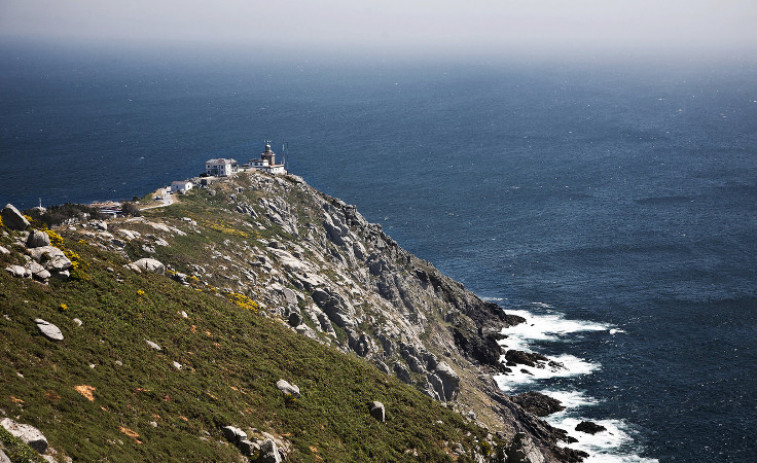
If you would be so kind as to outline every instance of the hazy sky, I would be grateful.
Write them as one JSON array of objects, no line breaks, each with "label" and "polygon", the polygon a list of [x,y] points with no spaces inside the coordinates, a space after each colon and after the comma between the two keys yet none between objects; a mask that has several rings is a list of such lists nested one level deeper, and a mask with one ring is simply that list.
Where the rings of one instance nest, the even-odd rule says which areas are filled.
[{"label": "hazy sky", "polygon": [[140,39],[168,41],[234,42],[253,47],[276,45],[300,47],[329,47],[398,50],[425,50],[490,51],[528,49],[583,50],[595,48],[656,50],[663,49],[757,49],[757,0],[432,0],[325,0],[319,1],[287,0],[0,0],[0,34],[32,37],[87,38],[122,40]]}]

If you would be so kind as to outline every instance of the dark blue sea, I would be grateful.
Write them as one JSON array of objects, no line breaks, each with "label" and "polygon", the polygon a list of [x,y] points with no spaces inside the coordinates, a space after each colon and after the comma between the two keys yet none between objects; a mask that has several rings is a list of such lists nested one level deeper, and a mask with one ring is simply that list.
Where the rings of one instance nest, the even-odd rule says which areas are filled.
[{"label": "dark blue sea", "polygon": [[509,59],[401,60],[386,56],[330,58],[237,51],[119,48],[5,41],[0,47],[0,201],[22,207],[110,199],[128,199],[201,172],[205,159],[231,156],[242,162],[259,155],[264,140],[289,142],[289,168],[315,187],[355,205],[405,247],[482,296],[531,319],[510,335],[509,346],[540,351],[562,362],[566,369],[497,379],[508,393],[534,388],[563,399],[571,408],[550,420],[568,427],[586,418],[607,426],[607,433],[582,437],[579,446],[592,452],[591,462],[757,462],[757,185],[757,62],[590,61]]}]

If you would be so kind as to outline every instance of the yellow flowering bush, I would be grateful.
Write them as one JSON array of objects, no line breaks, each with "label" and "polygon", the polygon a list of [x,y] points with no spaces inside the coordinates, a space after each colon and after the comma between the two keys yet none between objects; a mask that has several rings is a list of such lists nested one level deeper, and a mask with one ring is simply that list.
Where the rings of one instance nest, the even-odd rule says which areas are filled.
[{"label": "yellow flowering bush", "polygon": [[44,231],[49,237],[51,246],[59,247],[59,248],[63,246],[63,238],[56,232],[50,229],[45,229]]},{"label": "yellow flowering bush", "polygon": [[145,295],[145,291],[144,291],[140,289],[137,291],[137,295],[141,297]]},{"label": "yellow flowering bush", "polygon": [[242,231],[232,228],[227,224],[218,219],[213,221],[207,220],[203,220],[202,223],[206,227],[224,234],[246,238],[248,237],[248,234]]},{"label": "yellow flowering bush", "polygon": [[66,311],[68,308],[67,304],[63,303],[62,302],[59,306],[59,309],[62,311]]},{"label": "yellow flowering bush", "polygon": [[259,307],[257,303],[245,295],[240,293],[230,293],[229,297],[235,304],[241,308],[257,313],[259,309]]}]

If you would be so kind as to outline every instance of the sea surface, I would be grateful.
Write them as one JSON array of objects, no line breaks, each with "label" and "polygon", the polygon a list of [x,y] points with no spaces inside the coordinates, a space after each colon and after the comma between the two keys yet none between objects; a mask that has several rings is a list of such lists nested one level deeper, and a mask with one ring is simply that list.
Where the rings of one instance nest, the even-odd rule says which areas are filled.
[{"label": "sea surface", "polygon": [[[499,385],[510,393],[536,389],[563,400],[569,410],[549,419],[580,439],[577,446],[593,453],[590,462],[757,462],[757,176],[757,66],[754,62],[688,63],[546,60],[394,60],[390,57],[335,59],[238,51],[185,53],[169,49],[112,49],[80,44],[30,44],[10,41],[0,46],[0,199],[21,207],[133,197],[200,173],[207,158],[232,156],[241,162],[260,155],[264,140],[272,140],[275,152],[284,138],[289,143],[289,168],[313,186],[353,204],[406,248],[479,294],[530,320],[508,332],[507,347],[541,351],[565,366],[498,377]],[[572,430],[584,418],[604,425],[608,430],[593,437]]]}]

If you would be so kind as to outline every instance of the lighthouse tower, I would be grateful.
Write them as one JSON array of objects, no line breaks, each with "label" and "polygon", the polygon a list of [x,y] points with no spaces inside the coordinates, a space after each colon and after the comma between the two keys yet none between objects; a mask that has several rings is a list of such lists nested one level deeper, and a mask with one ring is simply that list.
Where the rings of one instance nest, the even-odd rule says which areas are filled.
[{"label": "lighthouse tower", "polygon": [[261,154],[259,159],[252,159],[247,165],[251,168],[274,174],[285,174],[286,172],[284,164],[276,164],[275,158],[276,154],[272,151],[270,142],[265,142],[265,151]]},{"label": "lighthouse tower", "polygon": [[275,154],[272,150],[271,147],[270,142],[266,142],[265,146],[265,150],[261,155],[261,159],[263,160],[267,160],[269,166],[273,166],[276,164],[275,161]]}]

